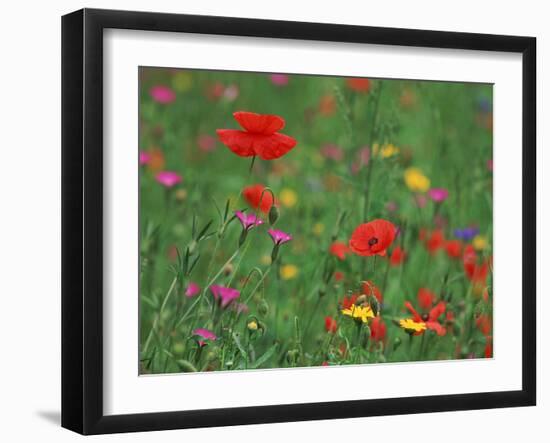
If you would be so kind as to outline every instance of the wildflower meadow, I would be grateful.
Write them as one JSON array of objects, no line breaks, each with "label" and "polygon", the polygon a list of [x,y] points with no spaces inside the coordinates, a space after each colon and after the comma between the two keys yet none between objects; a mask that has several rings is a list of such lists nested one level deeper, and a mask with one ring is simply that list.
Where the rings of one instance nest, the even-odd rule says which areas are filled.
[{"label": "wildflower meadow", "polygon": [[492,313],[492,170],[492,84],[192,70],[141,67],[139,73],[139,162],[140,296],[140,374],[238,370],[481,358],[493,357]]}]

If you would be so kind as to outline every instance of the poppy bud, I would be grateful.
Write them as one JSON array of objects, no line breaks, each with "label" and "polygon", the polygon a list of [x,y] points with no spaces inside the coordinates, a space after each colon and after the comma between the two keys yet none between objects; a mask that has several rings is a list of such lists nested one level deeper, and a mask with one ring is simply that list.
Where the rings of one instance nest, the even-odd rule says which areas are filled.
[{"label": "poppy bud", "polygon": [[192,240],[189,244],[188,247],[190,256],[191,255],[193,255],[198,245],[198,244],[196,240]]},{"label": "poppy bud", "polygon": [[380,305],[377,298],[373,295],[371,293],[368,298],[368,302],[375,316],[378,316],[380,309]]},{"label": "poppy bud", "polygon": [[263,316],[265,317],[268,314],[269,310],[269,306],[265,299],[262,299],[258,307],[258,313]]},{"label": "poppy bud", "polygon": [[274,225],[278,219],[280,215],[280,213],[278,207],[274,205],[272,205],[269,211],[269,213],[268,217],[270,225]]}]

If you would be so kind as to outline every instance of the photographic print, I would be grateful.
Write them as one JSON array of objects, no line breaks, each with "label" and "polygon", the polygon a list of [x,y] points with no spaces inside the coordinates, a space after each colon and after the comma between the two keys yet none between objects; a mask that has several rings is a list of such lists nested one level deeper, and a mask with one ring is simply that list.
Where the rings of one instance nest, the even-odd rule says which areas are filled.
[{"label": "photographic print", "polygon": [[491,84],[178,69],[140,66],[139,71],[139,199],[140,374],[249,370],[488,358],[493,356],[492,310],[493,148],[492,118],[493,88]]}]

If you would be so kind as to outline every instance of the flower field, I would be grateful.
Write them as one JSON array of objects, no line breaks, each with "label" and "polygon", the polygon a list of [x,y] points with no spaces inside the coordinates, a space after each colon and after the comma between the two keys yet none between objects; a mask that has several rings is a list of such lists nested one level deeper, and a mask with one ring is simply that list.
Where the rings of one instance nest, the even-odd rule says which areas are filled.
[{"label": "flower field", "polygon": [[140,179],[140,374],[147,374],[361,364],[493,357],[492,318],[492,85],[482,84],[148,68],[140,68],[139,157]]}]

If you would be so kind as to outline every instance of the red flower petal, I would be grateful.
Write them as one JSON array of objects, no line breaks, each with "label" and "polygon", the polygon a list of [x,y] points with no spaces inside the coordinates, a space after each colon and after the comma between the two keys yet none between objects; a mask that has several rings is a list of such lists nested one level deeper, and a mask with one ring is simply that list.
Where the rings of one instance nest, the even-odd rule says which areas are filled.
[{"label": "red flower petal", "polygon": [[378,254],[382,256],[386,255],[386,250],[391,244],[395,237],[395,226],[389,221],[381,219],[377,219],[367,223],[359,225],[352,234],[349,245],[353,252],[362,256],[370,256]]},{"label": "red flower petal", "polygon": [[232,151],[236,154],[242,157],[254,156],[256,153],[254,149],[254,137],[253,135],[243,131],[231,129],[218,129],[216,132],[221,142],[227,146]]},{"label": "red flower petal", "polygon": [[254,143],[254,149],[257,155],[264,160],[271,160],[276,159],[284,155],[296,146],[297,141],[293,138],[284,134],[279,133],[275,133],[270,135],[254,135],[255,138]]},{"label": "red flower petal", "polygon": [[435,298],[435,294],[434,294],[429,290],[425,288],[420,288],[418,292],[417,297],[418,303],[421,309],[426,310],[430,309],[432,306]]},{"label": "red flower petal", "polygon": [[426,323],[426,327],[431,330],[433,330],[440,336],[444,336],[446,333],[446,328],[443,327],[439,322],[435,321],[427,321]]},{"label": "red flower petal", "polygon": [[429,320],[432,321],[437,321],[438,318],[445,312],[446,306],[445,302],[441,301],[435,306],[435,307],[430,310],[429,315]]},{"label": "red flower petal", "polygon": [[422,318],[409,301],[406,301],[405,304],[406,308],[410,311],[413,316],[413,320],[416,322],[421,322],[423,321]]},{"label": "red flower petal", "polygon": [[285,127],[285,120],[277,115],[259,114],[251,112],[240,111],[233,114],[233,115],[242,128],[249,132],[256,134],[271,135]]}]

